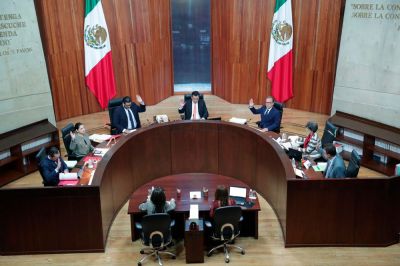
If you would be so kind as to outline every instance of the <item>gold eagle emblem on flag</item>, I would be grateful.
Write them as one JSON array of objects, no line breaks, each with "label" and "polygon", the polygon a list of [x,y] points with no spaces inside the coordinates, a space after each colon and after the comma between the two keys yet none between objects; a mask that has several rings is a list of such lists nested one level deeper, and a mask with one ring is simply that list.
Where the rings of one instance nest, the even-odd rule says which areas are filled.
[{"label": "gold eagle emblem on flag", "polygon": [[275,20],[272,25],[272,33],[271,31],[272,36],[277,43],[282,45],[286,45],[290,43],[289,42],[292,36],[293,31],[291,25],[285,21],[281,21]]},{"label": "gold eagle emblem on flag", "polygon": [[101,49],[105,47],[105,43],[108,35],[106,29],[97,24],[93,26],[87,25],[84,31],[84,35],[85,43],[90,47],[96,49]]}]

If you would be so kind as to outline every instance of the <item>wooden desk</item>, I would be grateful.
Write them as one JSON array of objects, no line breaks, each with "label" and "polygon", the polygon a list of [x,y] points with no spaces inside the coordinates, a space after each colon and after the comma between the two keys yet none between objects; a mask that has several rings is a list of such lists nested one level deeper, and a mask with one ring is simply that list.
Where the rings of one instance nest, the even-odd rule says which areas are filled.
[{"label": "wooden desk", "polygon": [[194,230],[194,231],[190,229],[190,225],[191,221],[186,219],[185,224],[185,238],[184,236],[185,251],[186,263],[204,263],[204,251],[202,247],[204,246],[204,223],[202,219],[198,219],[197,222],[198,226],[198,230]]},{"label": "wooden desk", "polygon": [[[210,208],[214,199],[215,191],[218,185],[245,187],[248,192],[250,188],[240,180],[225,176],[213,174],[194,173],[190,174],[182,174],[169,176],[156,179],[138,188],[131,196],[129,202],[128,213],[131,218],[131,237],[133,242],[138,238],[138,234],[135,230],[135,223],[145,214],[138,209],[139,204],[146,200],[149,188],[158,186],[164,188],[167,200],[174,198],[176,199],[175,218],[175,237],[182,238],[184,231],[184,220],[188,218],[189,214],[190,204],[199,204],[199,216],[207,220],[209,217]],[[243,225],[241,231],[241,236],[252,236],[258,239],[258,213],[260,209],[258,198],[254,201],[254,205],[251,209],[242,208],[243,218]],[[189,191],[200,191],[204,187],[209,188],[209,195],[207,200],[203,198],[194,200],[189,197]],[[179,200],[176,196],[176,188],[180,188],[182,195]]]},{"label": "wooden desk", "polygon": [[267,134],[248,127],[221,121],[176,121],[169,123],[154,125],[139,130],[121,138],[110,150],[97,165],[91,186],[18,188],[10,189],[0,188],[0,254],[56,253],[73,252],[93,252],[104,251],[109,231],[115,217],[121,208],[138,188],[151,181],[161,177],[186,173],[206,173],[233,177],[253,188],[268,201],[275,212],[280,223],[286,246],[387,246],[398,242],[398,232],[400,232],[400,177],[357,179],[296,179],[290,161],[282,149]]}]

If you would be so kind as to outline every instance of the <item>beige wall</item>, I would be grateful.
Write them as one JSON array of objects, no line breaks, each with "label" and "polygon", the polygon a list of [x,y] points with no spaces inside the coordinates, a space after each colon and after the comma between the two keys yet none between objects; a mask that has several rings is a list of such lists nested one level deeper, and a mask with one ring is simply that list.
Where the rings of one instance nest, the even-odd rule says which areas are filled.
[{"label": "beige wall", "polygon": [[347,0],[345,10],[339,56],[333,99],[332,114],[337,110],[342,111],[394,126],[400,128],[400,51],[399,47],[400,39],[400,0]]},{"label": "beige wall", "polygon": [[55,125],[55,120],[52,100],[39,30],[33,0],[2,0],[0,3],[0,122],[0,133],[2,133],[46,118]]}]

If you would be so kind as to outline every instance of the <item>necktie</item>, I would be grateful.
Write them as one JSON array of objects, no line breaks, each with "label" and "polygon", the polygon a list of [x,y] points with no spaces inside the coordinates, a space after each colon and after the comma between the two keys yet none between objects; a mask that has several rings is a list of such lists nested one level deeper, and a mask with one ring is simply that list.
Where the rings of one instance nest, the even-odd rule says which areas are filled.
[{"label": "necktie", "polygon": [[268,115],[270,110],[271,109],[266,109],[265,113],[264,114],[264,115]]},{"label": "necktie", "polygon": [[128,109],[128,113],[129,119],[131,123],[132,129],[136,128],[136,124],[131,111],[132,110]]},{"label": "necktie", "polygon": [[197,116],[196,118],[197,109],[197,105],[198,104],[194,103],[193,114],[193,120],[196,120]]}]

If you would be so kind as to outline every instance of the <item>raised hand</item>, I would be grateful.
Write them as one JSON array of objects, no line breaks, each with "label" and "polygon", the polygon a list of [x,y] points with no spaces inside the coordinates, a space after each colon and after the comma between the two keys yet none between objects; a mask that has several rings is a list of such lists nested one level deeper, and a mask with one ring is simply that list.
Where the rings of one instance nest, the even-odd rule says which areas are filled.
[{"label": "raised hand", "polygon": [[61,168],[62,164],[61,165],[61,160],[59,157],[57,160],[57,165],[56,169],[59,170]]},{"label": "raised hand", "polygon": [[252,107],[254,106],[254,102],[252,97],[249,101],[249,106]]},{"label": "raised hand", "polygon": [[180,99],[179,105],[180,103],[180,108],[182,108],[185,104],[184,100],[182,99]]},{"label": "raised hand", "polygon": [[140,95],[136,95],[136,98],[137,102],[142,103],[143,101]]},{"label": "raised hand", "polygon": [[71,131],[70,130],[70,135],[72,140],[74,140],[76,135],[76,134]]}]

